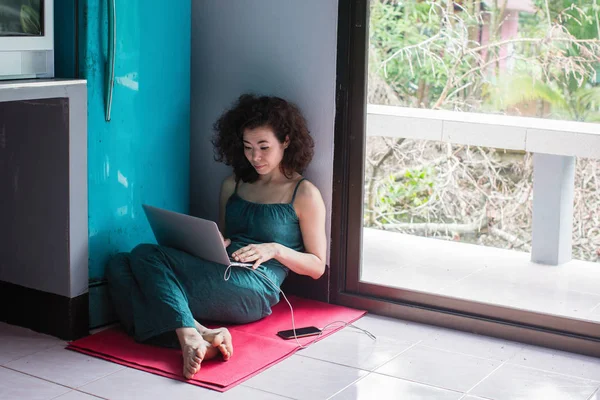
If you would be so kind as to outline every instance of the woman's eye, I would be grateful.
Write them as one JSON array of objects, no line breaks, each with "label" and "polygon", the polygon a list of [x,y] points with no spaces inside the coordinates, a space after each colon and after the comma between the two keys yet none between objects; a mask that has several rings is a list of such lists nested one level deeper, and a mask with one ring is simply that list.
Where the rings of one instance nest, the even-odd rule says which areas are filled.
[{"label": "woman's eye", "polygon": [[245,150],[250,150],[253,148],[248,147],[244,147]]},{"label": "woman's eye", "polygon": [[270,149],[267,147],[263,147],[265,148],[261,148],[261,150],[266,150]]}]

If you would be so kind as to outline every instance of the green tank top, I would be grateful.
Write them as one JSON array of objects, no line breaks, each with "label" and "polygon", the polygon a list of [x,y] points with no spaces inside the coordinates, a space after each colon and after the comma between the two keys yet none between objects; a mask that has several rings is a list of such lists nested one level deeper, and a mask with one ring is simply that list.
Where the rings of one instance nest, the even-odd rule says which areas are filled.
[{"label": "green tank top", "polygon": [[[226,228],[225,237],[231,239],[231,244],[226,248],[229,255],[241,248],[250,244],[255,244],[276,242],[296,251],[303,252],[305,250],[298,218],[293,205],[300,183],[306,179],[302,178],[296,186],[290,203],[276,203],[268,204],[251,202],[240,197],[237,193],[238,184],[236,183],[235,191],[228,200],[226,206]],[[289,269],[275,259],[267,261],[263,265],[274,271],[280,280],[280,285],[287,276]]]}]

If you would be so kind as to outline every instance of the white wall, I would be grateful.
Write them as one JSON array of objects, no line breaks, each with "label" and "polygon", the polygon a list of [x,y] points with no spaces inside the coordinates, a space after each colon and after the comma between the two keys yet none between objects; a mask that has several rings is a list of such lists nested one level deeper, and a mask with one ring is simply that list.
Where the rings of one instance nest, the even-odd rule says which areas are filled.
[{"label": "white wall", "polygon": [[212,125],[217,118],[243,92],[278,96],[296,103],[304,113],[315,142],[315,156],[305,175],[321,190],[328,212],[327,233],[330,238],[331,201],[332,191],[337,37],[337,0],[194,0],[192,8],[191,125],[191,214],[216,220],[218,213],[218,195],[222,179],[231,173],[230,168],[215,162],[211,143]]}]

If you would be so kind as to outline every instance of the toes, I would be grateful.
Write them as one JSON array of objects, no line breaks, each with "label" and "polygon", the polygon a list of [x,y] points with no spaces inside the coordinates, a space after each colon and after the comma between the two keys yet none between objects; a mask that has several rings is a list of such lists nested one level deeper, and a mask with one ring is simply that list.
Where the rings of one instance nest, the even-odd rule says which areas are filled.
[{"label": "toes", "polygon": [[187,379],[192,379],[199,369],[199,365],[197,369],[190,364],[184,366],[184,377]]},{"label": "toes", "polygon": [[192,379],[195,374],[200,370],[202,361],[206,350],[206,346],[201,346],[198,348],[194,348],[190,347],[184,349],[183,352],[184,359],[183,374],[186,379]]},{"label": "toes", "polygon": [[230,354],[227,348],[223,343],[222,345],[218,346],[218,348],[222,355],[224,360],[226,361],[230,358]]},{"label": "toes", "polygon": [[199,348],[195,349],[194,356],[194,358],[199,364],[205,357],[207,349],[206,346],[200,346]]},{"label": "toes", "polygon": [[222,345],[226,347],[226,350],[228,354],[228,357],[231,357],[233,354],[232,337],[227,328],[220,328],[220,332],[214,337],[212,344],[214,347],[218,347]]},{"label": "toes", "polygon": [[187,380],[192,379],[197,372],[199,371],[200,367],[196,368],[192,368],[191,366],[187,366],[184,372],[184,375]]},{"label": "toes", "polygon": [[220,334],[215,335],[212,341],[212,346],[215,347],[219,347],[224,341],[224,337],[222,333],[218,333]]}]

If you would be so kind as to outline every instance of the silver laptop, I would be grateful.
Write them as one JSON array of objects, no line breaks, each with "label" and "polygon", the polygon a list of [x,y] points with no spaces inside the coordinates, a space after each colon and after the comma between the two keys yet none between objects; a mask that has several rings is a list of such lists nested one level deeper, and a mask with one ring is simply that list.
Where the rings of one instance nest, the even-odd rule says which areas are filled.
[{"label": "silver laptop", "polygon": [[230,259],[222,240],[217,224],[213,221],[203,219],[171,211],[150,206],[146,204],[142,205],[153,232],[159,245],[178,249],[198,257],[227,266],[251,266],[254,264],[236,262]]}]

